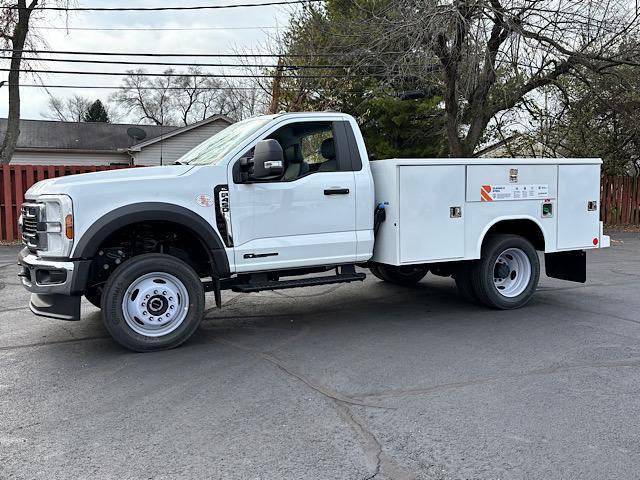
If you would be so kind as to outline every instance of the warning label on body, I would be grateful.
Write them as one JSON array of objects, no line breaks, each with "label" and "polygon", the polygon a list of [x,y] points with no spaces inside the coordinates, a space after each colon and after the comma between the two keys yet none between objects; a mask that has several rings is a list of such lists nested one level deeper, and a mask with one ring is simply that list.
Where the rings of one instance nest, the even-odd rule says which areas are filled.
[{"label": "warning label on body", "polygon": [[481,202],[521,200],[526,200],[545,199],[549,197],[549,188],[548,184],[520,185],[513,184],[511,185],[483,185],[480,192]]}]

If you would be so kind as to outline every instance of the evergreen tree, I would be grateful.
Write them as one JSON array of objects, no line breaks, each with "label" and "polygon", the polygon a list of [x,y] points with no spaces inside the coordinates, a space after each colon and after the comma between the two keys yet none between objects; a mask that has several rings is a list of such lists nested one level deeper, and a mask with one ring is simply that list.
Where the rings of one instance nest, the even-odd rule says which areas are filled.
[{"label": "evergreen tree", "polygon": [[110,123],[110,120],[108,114],[101,101],[98,99],[90,105],[84,117],[84,122],[95,122]]}]

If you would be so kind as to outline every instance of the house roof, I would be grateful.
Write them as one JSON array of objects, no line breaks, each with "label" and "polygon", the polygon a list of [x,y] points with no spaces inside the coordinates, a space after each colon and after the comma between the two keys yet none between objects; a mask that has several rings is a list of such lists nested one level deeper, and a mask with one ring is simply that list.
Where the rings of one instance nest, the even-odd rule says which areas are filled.
[{"label": "house roof", "polygon": [[[21,120],[20,125],[21,131],[17,146],[17,150],[60,151],[106,152],[118,152],[130,150],[134,145],[134,140],[128,135],[127,130],[132,127],[143,129],[147,135],[143,142],[138,142],[133,149],[138,150],[145,146],[217,120],[222,120],[230,124],[234,121],[223,115],[215,115],[202,121],[185,127],[146,125],[51,121],[45,120]],[[7,126],[7,118],[0,118],[0,133],[3,137]]]},{"label": "house roof", "polygon": [[172,137],[186,132],[204,125],[218,121],[222,121],[231,125],[235,121],[226,115],[218,114],[219,115],[214,115],[198,122],[179,128],[173,130],[168,132],[166,131],[154,138],[150,138],[136,145],[129,150],[138,151],[150,145],[162,140],[165,140]]}]

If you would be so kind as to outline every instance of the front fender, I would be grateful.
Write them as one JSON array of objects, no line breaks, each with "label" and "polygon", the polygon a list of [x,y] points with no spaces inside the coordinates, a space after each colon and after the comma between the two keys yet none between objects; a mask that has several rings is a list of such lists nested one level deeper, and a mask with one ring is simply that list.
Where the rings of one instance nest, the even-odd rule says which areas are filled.
[{"label": "front fender", "polygon": [[209,253],[216,270],[215,274],[222,278],[230,276],[230,268],[224,245],[217,231],[201,216],[186,208],[168,203],[156,202],[143,202],[120,207],[106,214],[93,223],[85,232],[77,243],[72,253],[73,258],[84,259],[91,259],[95,257],[102,242],[117,230],[136,223],[147,221],[165,221],[178,224],[198,237]]}]

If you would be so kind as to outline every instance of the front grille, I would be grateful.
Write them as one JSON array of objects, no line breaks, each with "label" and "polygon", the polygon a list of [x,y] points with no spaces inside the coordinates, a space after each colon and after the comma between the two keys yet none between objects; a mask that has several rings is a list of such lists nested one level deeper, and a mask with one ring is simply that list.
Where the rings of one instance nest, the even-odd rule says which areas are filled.
[{"label": "front grille", "polygon": [[42,240],[46,238],[42,215],[42,205],[37,204],[25,203],[21,207],[22,221],[21,231],[22,233],[22,241],[30,251],[34,252],[44,247]]}]

